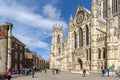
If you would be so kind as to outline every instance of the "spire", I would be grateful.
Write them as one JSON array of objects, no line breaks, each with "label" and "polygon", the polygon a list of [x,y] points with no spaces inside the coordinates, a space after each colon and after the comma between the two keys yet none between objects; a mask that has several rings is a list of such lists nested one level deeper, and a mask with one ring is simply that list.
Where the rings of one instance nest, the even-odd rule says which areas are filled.
[{"label": "spire", "polygon": [[92,0],[92,3],[97,3],[97,0]]},{"label": "spire", "polygon": [[73,21],[73,18],[71,14],[70,19],[70,21]]}]

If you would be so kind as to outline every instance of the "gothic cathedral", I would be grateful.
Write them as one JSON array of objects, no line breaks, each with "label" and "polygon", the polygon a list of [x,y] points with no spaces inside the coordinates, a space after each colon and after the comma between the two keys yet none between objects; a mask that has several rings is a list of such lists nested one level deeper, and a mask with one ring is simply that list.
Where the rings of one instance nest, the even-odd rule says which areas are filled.
[{"label": "gothic cathedral", "polygon": [[118,0],[92,0],[91,9],[91,11],[90,11],[83,7],[79,5],[74,18],[71,16],[70,17],[68,30],[68,34],[67,38],[64,39],[63,34],[63,30],[62,26],[53,25],[52,40],[50,56],[50,68],[56,68],[67,71],[67,70],[71,69],[72,70],[79,70],[86,69],[90,71],[94,71],[98,72],[99,71],[103,68],[109,68],[113,70],[117,70],[120,65],[120,1]]}]

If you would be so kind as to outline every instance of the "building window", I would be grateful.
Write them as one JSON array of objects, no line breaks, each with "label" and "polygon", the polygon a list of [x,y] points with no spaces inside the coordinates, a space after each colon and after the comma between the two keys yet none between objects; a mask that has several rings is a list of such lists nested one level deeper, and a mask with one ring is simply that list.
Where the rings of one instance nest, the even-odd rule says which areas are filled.
[{"label": "building window", "polygon": [[57,42],[60,43],[60,35],[58,35],[57,38]]},{"label": "building window", "polygon": [[101,59],[101,51],[102,50],[98,49],[98,59]]},{"label": "building window", "polygon": [[15,59],[18,59],[18,54],[19,53],[15,52]]},{"label": "building window", "polygon": [[88,56],[88,50],[86,50],[86,57],[87,61],[88,59],[89,54]]},{"label": "building window", "polygon": [[59,47],[59,55],[61,53],[61,49]]},{"label": "building window", "polygon": [[106,53],[105,48],[103,48],[103,59],[105,59],[105,55]]},{"label": "building window", "polygon": [[1,35],[1,28],[0,30],[0,37]]},{"label": "building window", "polygon": [[20,55],[20,60],[22,60],[23,59],[22,52]]},{"label": "building window", "polygon": [[106,15],[108,15],[107,8],[108,10],[107,5],[108,1],[107,0],[103,0],[103,17],[105,20],[108,16]]},{"label": "building window", "polygon": [[119,5],[118,1],[120,0],[112,0],[112,12],[113,14],[118,12],[118,3]]},{"label": "building window", "polygon": [[22,46],[20,46],[20,50],[22,51]]},{"label": "building window", "polygon": [[77,36],[75,30],[74,33],[74,47],[77,48]]},{"label": "building window", "polygon": [[18,45],[16,43],[15,46],[16,50],[18,47]]},{"label": "building window", "polygon": [[79,30],[79,47],[82,47],[83,45],[83,33],[81,27]]},{"label": "building window", "polygon": [[89,54],[90,52],[89,56],[90,61],[91,59],[91,49],[89,49]]},{"label": "building window", "polygon": [[86,45],[89,45],[89,30],[87,25],[86,28]]}]

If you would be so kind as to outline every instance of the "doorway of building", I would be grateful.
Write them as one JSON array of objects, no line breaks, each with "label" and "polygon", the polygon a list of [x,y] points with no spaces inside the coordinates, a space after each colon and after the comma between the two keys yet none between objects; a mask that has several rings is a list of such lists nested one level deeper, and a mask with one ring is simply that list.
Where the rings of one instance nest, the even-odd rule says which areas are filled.
[{"label": "doorway of building", "polygon": [[83,64],[81,59],[79,58],[77,59],[80,66],[80,69],[83,69]]}]

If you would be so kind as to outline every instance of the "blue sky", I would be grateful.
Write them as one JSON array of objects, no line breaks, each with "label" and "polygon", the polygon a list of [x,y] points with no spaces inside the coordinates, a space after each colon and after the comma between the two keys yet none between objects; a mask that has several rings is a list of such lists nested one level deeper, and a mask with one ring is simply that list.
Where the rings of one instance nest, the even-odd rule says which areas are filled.
[{"label": "blue sky", "polygon": [[90,10],[91,9],[90,4],[91,6],[91,0],[0,0],[0,24],[2,24],[6,22],[11,22],[13,25],[13,35],[26,45],[30,50],[39,54],[45,59],[48,60],[49,58],[50,49],[51,45],[51,41],[52,27],[54,24],[63,25],[64,29],[64,31],[67,31],[69,22],[70,15],[74,16],[76,12],[78,5],[84,6],[86,8]]}]

